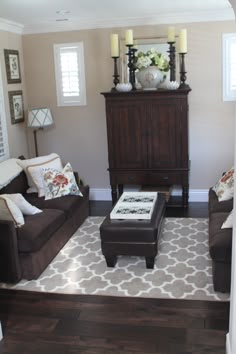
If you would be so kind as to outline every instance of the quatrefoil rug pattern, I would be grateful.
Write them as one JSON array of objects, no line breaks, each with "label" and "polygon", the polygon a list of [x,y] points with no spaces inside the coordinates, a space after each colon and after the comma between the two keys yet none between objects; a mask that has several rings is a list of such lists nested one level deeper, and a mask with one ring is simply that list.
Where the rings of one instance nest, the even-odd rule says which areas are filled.
[{"label": "quatrefoil rug pattern", "polygon": [[35,291],[75,294],[88,294],[137,297],[166,298],[192,299],[199,300],[218,300],[229,301],[229,294],[214,293],[212,281],[212,270],[208,247],[208,219],[192,218],[165,218],[162,226],[162,230],[159,241],[159,251],[155,261],[154,269],[146,269],[144,257],[124,256],[119,256],[117,264],[114,268],[108,268],[101,252],[101,247],[99,227],[104,217],[89,217],[68,242],[53,261],[38,279],[33,281],[21,281],[15,285],[0,284],[2,288],[10,288]]}]

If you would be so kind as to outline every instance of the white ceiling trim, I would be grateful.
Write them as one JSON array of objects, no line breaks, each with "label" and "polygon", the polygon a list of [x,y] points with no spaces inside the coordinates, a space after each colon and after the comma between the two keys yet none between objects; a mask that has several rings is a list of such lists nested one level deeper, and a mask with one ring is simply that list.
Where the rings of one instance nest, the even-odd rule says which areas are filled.
[{"label": "white ceiling trim", "polygon": [[11,32],[19,34],[23,34],[24,25],[11,21],[1,18],[0,19],[0,30]]},{"label": "white ceiling trim", "polygon": [[139,26],[165,24],[189,23],[198,22],[203,22],[222,21],[235,20],[234,12],[232,8],[228,8],[228,9],[212,11],[200,11],[190,12],[172,13],[158,14],[158,16],[149,17],[127,18],[114,18],[93,20],[85,19],[82,21],[75,18],[71,20],[64,22],[49,21],[25,26],[21,24],[10,21],[0,18],[0,29],[21,34],[28,34],[41,33],[65,31],[80,30],[102,28],[107,28]]}]

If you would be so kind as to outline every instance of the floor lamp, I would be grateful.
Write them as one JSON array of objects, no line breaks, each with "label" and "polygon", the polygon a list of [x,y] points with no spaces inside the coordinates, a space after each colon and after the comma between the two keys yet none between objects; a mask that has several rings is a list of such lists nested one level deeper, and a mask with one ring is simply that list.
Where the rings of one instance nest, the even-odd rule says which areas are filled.
[{"label": "floor lamp", "polygon": [[38,155],[37,135],[37,133],[38,129],[43,129],[53,124],[53,120],[50,109],[48,108],[35,108],[28,111],[28,127],[33,128],[34,137],[35,153],[37,157]]}]

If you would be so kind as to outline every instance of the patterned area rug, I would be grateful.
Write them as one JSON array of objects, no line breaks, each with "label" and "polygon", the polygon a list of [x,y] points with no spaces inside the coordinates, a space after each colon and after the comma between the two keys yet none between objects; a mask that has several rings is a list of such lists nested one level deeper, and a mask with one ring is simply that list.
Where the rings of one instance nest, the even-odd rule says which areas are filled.
[{"label": "patterned area rug", "polygon": [[76,294],[88,294],[122,296],[161,298],[174,298],[204,300],[218,300],[229,301],[229,294],[214,293],[212,281],[212,271],[208,248],[208,220],[192,218],[165,218],[163,224],[159,242],[159,251],[155,261],[154,269],[146,269],[144,257],[119,256],[118,261],[115,268],[108,268],[101,251],[99,227],[104,217],[89,217],[68,242],[53,261],[38,279],[34,281],[21,281],[15,285],[0,284],[0,288],[9,288],[36,291]]}]

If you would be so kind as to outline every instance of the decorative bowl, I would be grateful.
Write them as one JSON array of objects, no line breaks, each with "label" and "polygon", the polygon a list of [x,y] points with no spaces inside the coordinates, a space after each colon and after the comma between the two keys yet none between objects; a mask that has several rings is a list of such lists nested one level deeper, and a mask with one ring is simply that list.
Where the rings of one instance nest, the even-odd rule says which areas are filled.
[{"label": "decorative bowl", "polygon": [[132,90],[132,86],[131,83],[118,83],[116,86],[116,90],[120,92],[127,92]]},{"label": "decorative bowl", "polygon": [[176,81],[167,81],[166,84],[166,89],[173,90],[174,90],[178,89],[179,85],[180,84]]}]

